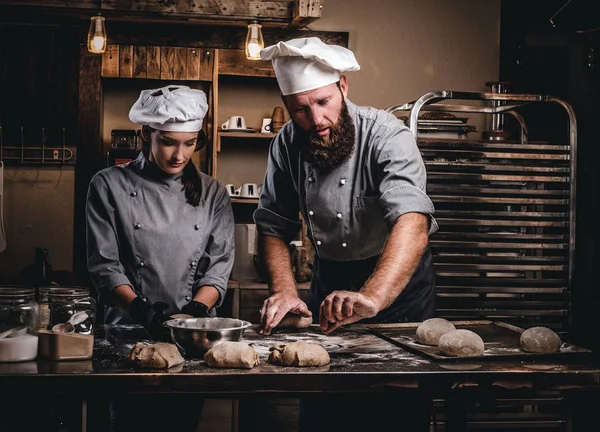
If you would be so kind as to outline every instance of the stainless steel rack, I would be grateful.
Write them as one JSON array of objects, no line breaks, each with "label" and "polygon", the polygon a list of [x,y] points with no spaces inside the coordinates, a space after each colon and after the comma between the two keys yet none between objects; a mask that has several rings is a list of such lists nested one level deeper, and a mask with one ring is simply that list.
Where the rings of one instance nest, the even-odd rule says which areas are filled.
[{"label": "stainless steel rack", "polygon": [[32,142],[25,139],[25,127],[19,128],[19,137],[17,141],[11,145],[7,145],[4,141],[3,127],[0,125],[0,159],[8,166],[70,165],[74,165],[76,161],[76,151],[75,147],[67,145],[67,132],[65,128],[61,128],[61,143],[52,145],[48,143],[46,128],[41,128],[39,142]]},{"label": "stainless steel rack", "polygon": [[[561,333],[568,331],[575,245],[575,215],[577,132],[575,114],[569,104],[555,97],[542,95],[443,91],[428,92],[414,102],[388,107],[387,112],[410,111],[409,126],[415,135],[428,171],[428,193],[434,203],[440,230],[430,238],[437,275],[437,315],[453,320],[480,318],[500,320],[524,327],[543,324]],[[521,128],[518,141],[422,138],[418,134],[418,119],[420,111],[438,111],[497,115],[508,114],[516,119]],[[555,103],[565,110],[569,142],[558,144],[528,141],[526,120],[519,111],[522,106]],[[459,104],[447,101],[460,100]]]}]

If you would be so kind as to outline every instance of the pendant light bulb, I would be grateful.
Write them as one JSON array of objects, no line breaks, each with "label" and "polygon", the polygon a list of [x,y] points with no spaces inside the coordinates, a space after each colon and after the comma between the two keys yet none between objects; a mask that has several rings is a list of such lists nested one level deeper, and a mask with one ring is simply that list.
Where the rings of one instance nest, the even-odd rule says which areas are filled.
[{"label": "pendant light bulb", "polygon": [[88,35],[87,45],[89,53],[100,54],[105,52],[107,43],[107,39],[104,21],[106,20],[99,13],[98,16],[91,17],[91,20]]},{"label": "pendant light bulb", "polygon": [[262,33],[261,29],[262,27],[258,21],[251,21],[248,25],[248,30],[245,47],[246,58],[250,60],[261,60],[260,53],[264,48],[264,42]]}]

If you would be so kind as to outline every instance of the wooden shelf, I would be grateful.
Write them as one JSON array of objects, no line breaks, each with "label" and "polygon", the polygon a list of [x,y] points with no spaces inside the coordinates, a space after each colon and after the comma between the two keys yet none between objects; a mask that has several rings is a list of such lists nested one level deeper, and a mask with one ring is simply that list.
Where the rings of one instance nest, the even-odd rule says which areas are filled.
[{"label": "wooden shelf", "polygon": [[274,138],[276,134],[272,133],[247,132],[227,132],[219,131],[218,135],[222,138],[237,138],[258,139],[256,138],[265,139],[270,139]]},{"label": "wooden shelf", "polygon": [[[261,289],[268,290],[268,285],[264,283],[249,280],[247,281],[240,281],[228,280],[228,289]],[[298,290],[308,290],[310,287],[310,282],[304,282],[302,283],[297,283],[296,285]]]},{"label": "wooden shelf", "polygon": [[259,200],[259,198],[246,198],[232,197],[231,200],[232,203],[251,204],[258,204]]}]

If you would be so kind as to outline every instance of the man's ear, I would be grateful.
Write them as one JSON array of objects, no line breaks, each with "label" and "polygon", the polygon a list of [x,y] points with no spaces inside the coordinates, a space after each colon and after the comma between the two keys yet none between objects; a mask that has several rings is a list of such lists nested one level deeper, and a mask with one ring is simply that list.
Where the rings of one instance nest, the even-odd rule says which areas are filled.
[{"label": "man's ear", "polygon": [[343,97],[346,98],[348,93],[348,85],[347,80],[345,75],[342,75],[339,82],[341,91],[342,91]]}]

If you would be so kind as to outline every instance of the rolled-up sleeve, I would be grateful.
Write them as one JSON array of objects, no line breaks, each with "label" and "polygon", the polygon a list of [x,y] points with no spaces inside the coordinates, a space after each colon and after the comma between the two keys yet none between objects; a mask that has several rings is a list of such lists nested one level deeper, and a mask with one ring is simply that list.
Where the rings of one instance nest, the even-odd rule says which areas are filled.
[{"label": "rolled-up sleeve", "polygon": [[299,167],[293,166],[282,138],[283,134],[281,132],[272,142],[270,146],[267,169],[257,210],[253,213],[259,234],[277,237],[283,239],[286,243],[291,241],[299,231],[301,227],[299,216],[299,193],[294,181],[294,173]]},{"label": "rolled-up sleeve", "polygon": [[227,282],[233,266],[234,260],[234,219],[230,197],[222,187],[216,199],[217,202],[213,219],[212,218],[211,230],[206,247],[200,259],[193,287],[194,293],[200,287],[205,285],[215,287],[219,293],[219,299],[215,307],[220,306],[224,300],[227,288]]},{"label": "rolled-up sleeve", "polygon": [[99,292],[108,292],[120,285],[132,285],[119,258],[119,246],[116,229],[115,212],[109,192],[108,186],[103,176],[97,175],[91,181],[88,191],[86,206],[86,238],[87,268],[93,283]]},{"label": "rolled-up sleeve", "polygon": [[429,234],[434,233],[438,228],[437,223],[433,217],[435,210],[433,203],[426,193],[426,187],[427,179],[425,166],[413,135],[408,128],[401,127],[388,129],[380,138],[376,160],[376,169],[381,179],[379,186],[380,202],[386,224],[391,229],[398,217],[406,213],[415,212],[429,215],[431,220]]}]

